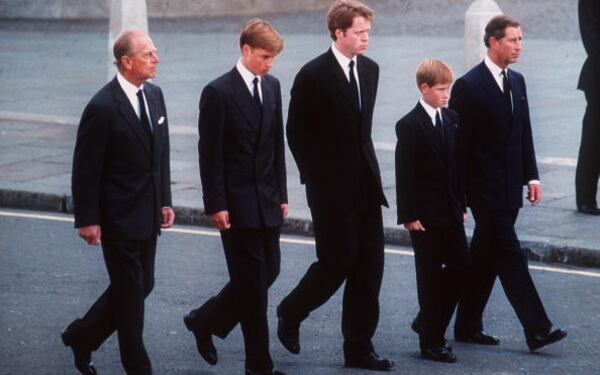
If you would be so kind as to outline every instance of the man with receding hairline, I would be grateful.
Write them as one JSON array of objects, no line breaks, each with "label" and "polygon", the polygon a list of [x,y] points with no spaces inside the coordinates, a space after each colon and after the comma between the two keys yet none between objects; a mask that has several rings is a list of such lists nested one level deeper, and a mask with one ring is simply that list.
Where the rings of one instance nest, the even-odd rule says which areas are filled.
[{"label": "man with receding hairline", "polygon": [[61,334],[62,342],[73,350],[76,368],[83,375],[95,375],[96,371],[90,356],[116,329],[123,368],[128,375],[152,375],[151,364],[143,344],[144,300],[154,287],[154,266],[157,237],[162,229],[173,226],[175,214],[171,207],[168,124],[165,104],[161,88],[146,81],[155,77],[159,59],[156,48],[148,35],[142,30],[124,31],[117,39],[113,48],[118,74],[91,99],[81,116],[73,159],[72,184],[75,223],[79,236],[90,245],[101,245],[110,281],[110,285],[84,316],[72,322]]},{"label": "man with receding hairline", "polygon": [[527,257],[520,245],[514,226],[520,209],[523,204],[523,185],[528,187],[527,199],[535,206],[542,200],[542,190],[536,163],[525,81],[523,75],[507,67],[518,61],[522,48],[522,31],[518,21],[506,14],[491,18],[485,29],[484,42],[487,48],[485,59],[456,81],[452,89],[449,106],[460,114],[463,141],[465,145],[467,170],[466,197],[475,221],[475,225],[470,250],[472,264],[466,280],[467,287],[459,303],[455,325],[455,340],[486,345],[499,345],[499,340],[483,331],[482,315],[497,276],[510,303],[523,327],[529,349],[533,351],[562,339],[567,335],[566,331],[553,328],[529,272]]},{"label": "man with receding hairline", "polygon": [[344,358],[346,367],[383,371],[394,370],[394,362],[377,356],[372,341],[379,318],[379,293],[383,274],[384,246],[381,205],[387,206],[371,135],[372,119],[377,90],[379,67],[374,61],[364,56],[368,43],[373,11],[361,2],[352,0],[336,0],[327,13],[327,24],[333,43],[329,50],[304,65],[296,77],[291,92],[287,128],[288,142],[300,173],[300,180],[305,186],[315,234],[317,259],[309,268],[297,286],[278,306],[278,337],[286,349],[295,354],[300,352],[299,331],[300,323],[315,309],[326,302],[345,281],[342,318],[342,330],[344,338]]}]

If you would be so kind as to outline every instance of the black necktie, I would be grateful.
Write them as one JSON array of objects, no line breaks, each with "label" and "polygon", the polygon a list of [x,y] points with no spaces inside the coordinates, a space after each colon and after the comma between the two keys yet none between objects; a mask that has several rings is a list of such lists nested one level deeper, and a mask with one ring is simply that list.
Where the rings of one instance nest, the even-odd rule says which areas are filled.
[{"label": "black necktie", "polygon": [[256,76],[253,80],[253,96],[254,100],[258,107],[262,114],[262,104],[259,93],[258,86],[259,82],[259,78],[257,77]]},{"label": "black necktie", "polygon": [[435,127],[439,137],[443,144],[444,142],[445,144],[445,137],[443,128],[443,124],[440,116],[440,112],[436,110],[435,121]]},{"label": "black necktie", "polygon": [[503,91],[505,99],[508,105],[512,112],[511,88],[510,83],[507,77],[506,71],[503,70],[501,74],[503,77]]},{"label": "black necktie", "polygon": [[140,110],[140,121],[144,130],[149,131],[151,135],[152,133],[152,128],[147,114],[143,96],[143,90],[139,89],[136,95],[137,96]]},{"label": "black necktie", "polygon": [[349,64],[349,80],[352,92],[356,101],[357,106],[360,110],[360,98],[359,93],[358,86],[354,73],[354,62],[352,59]]}]

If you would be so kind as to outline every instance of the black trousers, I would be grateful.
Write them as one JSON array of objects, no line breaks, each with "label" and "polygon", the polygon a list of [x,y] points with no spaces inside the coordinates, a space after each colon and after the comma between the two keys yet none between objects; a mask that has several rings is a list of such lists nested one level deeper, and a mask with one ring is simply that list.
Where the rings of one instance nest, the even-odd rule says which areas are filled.
[{"label": "black trousers", "polygon": [[460,295],[464,288],[464,275],[468,265],[468,247],[463,225],[457,224],[449,227],[427,227],[425,231],[410,231],[414,251],[418,298],[420,310],[417,320],[420,331],[420,349],[428,349],[443,346],[445,333],[458,301]]},{"label": "black trousers", "polygon": [[576,172],[575,187],[576,185],[576,200],[577,206],[585,205],[592,206],[597,204],[596,199],[598,183],[598,179],[600,175],[600,89],[593,91],[586,91],[585,93],[587,104],[582,126],[582,133]]},{"label": "black trousers", "polygon": [[[381,206],[377,203],[365,202],[356,210],[341,214],[328,206],[314,205],[310,207],[315,235],[317,260],[309,268],[297,286],[281,301],[279,313],[287,320],[300,322],[307,318],[310,312],[322,305],[337,291],[344,281],[346,282],[343,296],[342,331],[344,338],[344,351],[346,356],[360,355],[374,350],[371,339],[375,332],[379,317],[379,292],[381,286],[384,262],[384,242]],[[306,186],[310,206],[311,196],[310,187]]]},{"label": "black trousers", "polygon": [[92,306],[83,318],[75,321],[73,327],[76,344],[94,351],[116,330],[117,331],[121,360],[126,373],[130,375],[152,375],[151,364],[143,344],[144,301],[154,287],[154,272],[156,245],[156,234],[150,240],[124,240],[102,239],[102,250],[110,281],[110,285]]},{"label": "black trousers", "polygon": [[547,333],[551,326],[543,305],[529,272],[527,258],[521,247],[515,231],[514,226],[519,210],[496,210],[472,209],[475,221],[475,227],[470,250],[472,265],[468,273],[467,290],[459,303],[455,325],[455,332],[466,333],[481,331],[483,329],[482,316],[497,275],[500,280],[505,293],[519,320],[523,327],[525,334]]},{"label": "black trousers", "polygon": [[269,334],[267,317],[268,295],[268,289],[278,276],[280,269],[280,249],[279,244],[280,228],[232,228],[221,232],[221,237],[227,264],[230,280],[218,294],[210,299],[199,308],[191,312],[193,326],[209,327],[210,333],[224,339],[239,322],[243,333],[246,355],[246,368],[255,371],[270,371],[274,367],[269,350]]}]

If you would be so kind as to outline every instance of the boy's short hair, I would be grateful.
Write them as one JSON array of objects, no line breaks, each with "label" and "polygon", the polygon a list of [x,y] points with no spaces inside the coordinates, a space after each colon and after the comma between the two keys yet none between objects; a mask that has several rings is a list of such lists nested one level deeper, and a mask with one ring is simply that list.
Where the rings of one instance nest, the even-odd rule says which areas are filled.
[{"label": "boy's short hair", "polygon": [[422,84],[426,84],[430,87],[440,84],[451,84],[454,80],[454,73],[448,64],[440,60],[432,59],[428,59],[419,64],[416,71],[416,80],[418,88],[420,88]]},{"label": "boy's short hair", "polygon": [[332,40],[336,41],[335,30],[340,29],[345,31],[352,26],[355,17],[363,17],[372,22],[374,13],[367,5],[355,0],[336,0],[329,9],[326,17],[328,29],[329,29]]},{"label": "boy's short hair", "polygon": [[257,18],[253,18],[247,22],[240,32],[240,38],[239,43],[241,48],[246,44],[253,48],[260,48],[278,55],[283,50],[283,40],[275,28],[268,22]]}]

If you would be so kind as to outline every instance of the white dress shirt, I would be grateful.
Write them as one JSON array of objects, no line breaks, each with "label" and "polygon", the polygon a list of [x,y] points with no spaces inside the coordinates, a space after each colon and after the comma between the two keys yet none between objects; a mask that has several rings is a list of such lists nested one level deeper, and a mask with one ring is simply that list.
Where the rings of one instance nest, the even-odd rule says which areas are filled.
[{"label": "white dress shirt", "polygon": [[[143,90],[144,85],[142,83],[138,88],[130,82],[121,75],[120,72],[117,72],[117,79],[121,87],[125,93],[131,104],[139,120],[141,115],[137,93],[139,90]],[[147,101],[145,94],[143,94],[144,103],[148,119],[152,125],[151,117]]]},{"label": "white dress shirt", "polygon": [[353,73],[356,81],[359,94],[359,106],[362,106],[360,94],[360,83],[357,68],[357,58],[356,54],[351,60],[344,55],[335,47],[335,43],[332,43],[331,49],[336,59],[340,65],[348,82],[350,82],[349,69],[349,65],[350,61],[354,61]]},{"label": "white dress shirt", "polygon": [[441,109],[439,108],[435,108],[425,102],[425,100],[421,97],[419,101],[422,106],[425,110],[431,119],[432,120],[432,124],[435,128],[436,117],[436,113],[439,113],[440,119],[443,122],[442,118]]},{"label": "white dress shirt", "polygon": [[262,104],[262,87],[261,83],[262,81],[262,77],[256,75],[246,68],[241,61],[241,57],[236,64],[236,68],[240,74],[248,89],[252,98],[254,95],[254,85],[253,81],[256,76],[258,79],[258,90],[260,99]]}]

